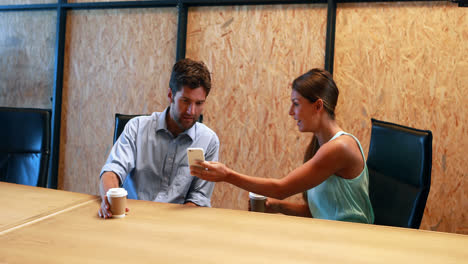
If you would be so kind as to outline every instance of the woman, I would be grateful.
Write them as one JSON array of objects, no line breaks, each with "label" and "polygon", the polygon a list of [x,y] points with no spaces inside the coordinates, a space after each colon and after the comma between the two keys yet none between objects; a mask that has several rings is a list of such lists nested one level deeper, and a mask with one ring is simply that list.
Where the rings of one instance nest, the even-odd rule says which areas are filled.
[{"label": "woman", "polygon": [[[266,204],[268,212],[277,212],[291,215],[306,216],[324,219],[366,223],[373,223],[374,216],[368,193],[368,173],[363,150],[358,140],[352,135],[343,131],[336,122],[334,113],[338,98],[339,91],[331,75],[327,71],[319,69],[313,69],[295,79],[292,85],[291,99],[292,103],[289,113],[297,122],[298,127],[300,132],[313,132],[314,136],[306,152],[303,165],[297,168],[281,179],[262,178],[247,176],[232,170],[220,162],[203,162],[199,164],[204,168],[190,166],[191,174],[205,180],[217,182],[222,181],[233,184],[243,189],[269,197]],[[304,191],[307,204],[295,204],[284,201],[282,199]]]}]

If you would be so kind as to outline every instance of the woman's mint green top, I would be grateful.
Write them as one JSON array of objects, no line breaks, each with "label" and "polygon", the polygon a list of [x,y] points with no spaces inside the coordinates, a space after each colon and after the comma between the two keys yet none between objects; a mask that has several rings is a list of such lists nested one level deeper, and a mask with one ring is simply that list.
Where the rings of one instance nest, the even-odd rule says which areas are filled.
[{"label": "woman's mint green top", "polygon": [[330,141],[342,135],[348,135],[354,138],[358,144],[364,161],[364,169],[358,177],[351,179],[347,179],[334,175],[332,175],[326,180],[319,185],[307,191],[308,203],[311,214],[314,218],[365,223],[374,223],[374,213],[370,202],[368,188],[369,175],[365,157],[360,143],[356,137],[346,132],[340,131],[331,138]]}]

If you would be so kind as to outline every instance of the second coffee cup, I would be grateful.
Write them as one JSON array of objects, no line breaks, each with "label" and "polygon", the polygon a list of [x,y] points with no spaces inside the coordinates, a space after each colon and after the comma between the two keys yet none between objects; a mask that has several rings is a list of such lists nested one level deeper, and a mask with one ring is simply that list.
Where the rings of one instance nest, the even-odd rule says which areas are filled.
[{"label": "second coffee cup", "polygon": [[265,212],[265,204],[267,197],[250,192],[249,193],[250,207],[251,211],[260,212]]},{"label": "second coffee cup", "polygon": [[107,198],[109,202],[110,206],[110,209],[112,213],[112,217],[118,218],[122,218],[125,217],[127,195],[127,191],[123,188],[112,188],[108,190],[107,194]]}]

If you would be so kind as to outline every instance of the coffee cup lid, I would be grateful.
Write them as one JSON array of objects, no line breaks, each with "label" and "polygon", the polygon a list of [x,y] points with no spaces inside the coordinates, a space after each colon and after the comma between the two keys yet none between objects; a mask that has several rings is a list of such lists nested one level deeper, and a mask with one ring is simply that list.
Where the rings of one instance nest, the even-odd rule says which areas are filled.
[{"label": "coffee cup lid", "polygon": [[118,197],[127,196],[128,192],[123,188],[110,188],[107,192],[106,196],[107,195],[109,197]]},{"label": "coffee cup lid", "polygon": [[261,200],[266,199],[267,197],[262,195],[256,194],[252,192],[249,192],[249,197],[250,199]]}]

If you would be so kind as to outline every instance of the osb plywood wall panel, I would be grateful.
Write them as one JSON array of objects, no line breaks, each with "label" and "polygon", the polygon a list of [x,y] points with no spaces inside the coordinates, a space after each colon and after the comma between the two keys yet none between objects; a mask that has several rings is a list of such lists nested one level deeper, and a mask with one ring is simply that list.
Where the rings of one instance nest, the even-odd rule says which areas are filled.
[{"label": "osb plywood wall panel", "polygon": [[425,3],[347,4],[338,6],[335,49],[335,78],[341,86],[341,99],[337,113],[345,128],[359,136],[367,153],[371,130],[370,117],[427,130],[433,131],[433,151],[432,184],[421,226],[424,229],[468,234],[468,156],[465,152],[468,148],[468,110],[466,106],[468,102],[468,21],[466,8],[459,8],[454,3]]},{"label": "osb plywood wall panel", "polygon": [[[326,20],[326,5],[278,5],[276,6],[251,6],[190,8],[188,16],[187,45],[187,57],[205,61],[212,72],[214,88],[210,94],[205,109],[205,123],[217,132],[221,142],[220,161],[242,173],[259,177],[280,178],[302,163],[303,153],[311,135],[298,133],[295,121],[289,115],[291,84],[294,78],[314,67],[323,67],[324,63]],[[234,186],[224,183],[217,183],[212,198],[212,207],[218,207],[247,210],[248,193]],[[302,200],[301,196],[296,195],[291,200]]]},{"label": "osb plywood wall panel", "polygon": [[168,104],[167,91],[170,74],[175,58],[177,15],[176,8],[161,8],[157,9],[131,9],[87,11],[72,11],[67,17],[66,59],[65,61],[63,103],[59,173],[59,188],[67,190],[94,194],[98,194],[98,176],[112,146],[115,113],[140,114],[163,110]]},{"label": "osb plywood wall panel", "polygon": [[45,11],[38,11],[34,12],[0,12],[0,106],[19,107],[46,108],[51,108],[52,104],[51,99],[53,93],[55,34],[55,28],[56,16],[55,12]]}]

